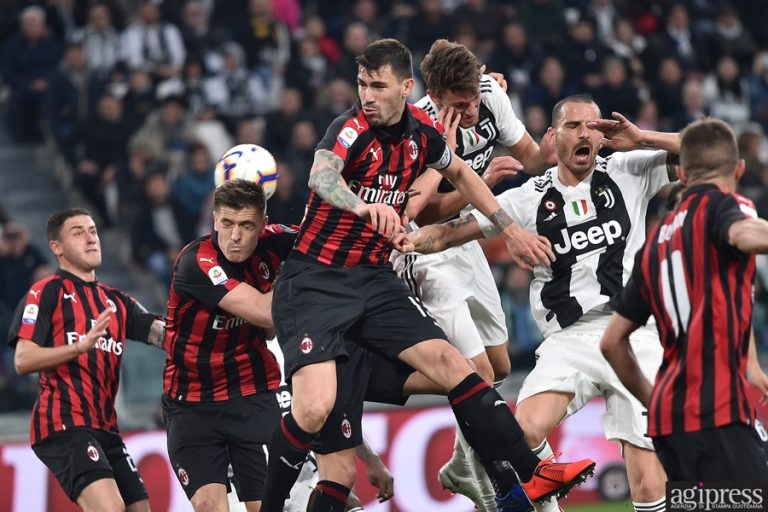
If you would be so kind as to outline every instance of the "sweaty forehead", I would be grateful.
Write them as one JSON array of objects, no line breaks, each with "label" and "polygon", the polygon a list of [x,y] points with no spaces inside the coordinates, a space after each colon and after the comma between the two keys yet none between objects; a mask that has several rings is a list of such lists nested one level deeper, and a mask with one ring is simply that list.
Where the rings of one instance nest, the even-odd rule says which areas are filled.
[{"label": "sweaty forehead", "polygon": [[251,222],[256,222],[260,221],[262,217],[256,208],[252,207],[248,207],[240,209],[236,209],[226,206],[222,206],[218,212],[218,216],[221,221],[225,219],[234,222],[241,223],[250,221]]},{"label": "sweaty forehead", "polygon": [[394,81],[396,78],[392,71],[391,66],[386,65],[374,70],[359,67],[358,74],[358,79],[369,82],[377,81],[378,82],[385,82]]},{"label": "sweaty forehead", "polygon": [[566,103],[562,108],[560,122],[562,123],[587,120],[595,120],[600,118],[600,113],[596,105],[589,103],[577,103]]}]

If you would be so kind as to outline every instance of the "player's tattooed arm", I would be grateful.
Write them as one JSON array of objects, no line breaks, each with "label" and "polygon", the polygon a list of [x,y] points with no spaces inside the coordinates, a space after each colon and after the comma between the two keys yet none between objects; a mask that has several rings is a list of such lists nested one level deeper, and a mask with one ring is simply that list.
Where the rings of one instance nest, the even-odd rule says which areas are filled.
[{"label": "player's tattooed arm", "polygon": [[328,150],[321,149],[316,151],[309,178],[309,187],[323,199],[334,207],[348,211],[355,211],[366,204],[350,190],[341,175],[344,163],[339,156]]},{"label": "player's tattooed arm", "polygon": [[498,208],[489,218],[489,219],[499,231],[504,231],[504,229],[513,224],[512,218],[501,208]]},{"label": "player's tattooed arm", "polygon": [[152,322],[150,328],[149,333],[147,337],[147,344],[154,346],[160,349],[164,349],[165,327],[165,321],[162,319],[157,319]]},{"label": "player's tattooed arm", "polygon": [[426,226],[415,231],[407,235],[408,240],[413,244],[412,250],[425,254],[439,252],[450,247],[461,245],[469,241],[482,238],[483,234],[476,219],[470,214],[446,223]]},{"label": "player's tattooed arm", "polygon": [[679,165],[679,155],[672,153],[668,153],[666,159],[667,172],[669,181],[673,182],[678,180],[677,172],[677,168]]}]

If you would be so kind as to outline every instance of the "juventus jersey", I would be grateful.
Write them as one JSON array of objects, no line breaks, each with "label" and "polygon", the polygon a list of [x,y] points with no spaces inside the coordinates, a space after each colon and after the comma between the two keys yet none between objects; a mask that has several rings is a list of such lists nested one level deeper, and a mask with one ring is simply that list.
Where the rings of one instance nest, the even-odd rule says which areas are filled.
[{"label": "juventus jersey", "polygon": [[[498,143],[508,147],[516,145],[522,138],[526,131],[524,125],[517,117],[506,94],[496,81],[487,75],[482,75],[480,81],[480,92],[479,121],[477,125],[467,129],[458,127],[457,132],[457,146],[454,154],[460,156],[479,176],[484,173],[490,162],[492,153]],[[415,105],[429,114],[435,121],[440,110],[428,95],[417,101]],[[448,180],[443,179],[438,189],[439,192],[448,192],[454,189]]]},{"label": "juventus jersey", "polygon": [[[500,205],[521,227],[547,237],[552,245],[556,260],[550,268],[540,265],[535,268],[530,293],[533,316],[542,333],[547,336],[575,323],[587,312],[608,302],[612,296],[619,292],[630,276],[634,256],[645,240],[645,216],[649,200],[668,181],[665,151],[636,150],[597,158],[594,172],[576,186],[565,186],[559,181],[557,166],[517,188],[507,191],[496,197]],[[486,238],[497,235],[499,230],[476,209],[471,213],[477,220]]]}]

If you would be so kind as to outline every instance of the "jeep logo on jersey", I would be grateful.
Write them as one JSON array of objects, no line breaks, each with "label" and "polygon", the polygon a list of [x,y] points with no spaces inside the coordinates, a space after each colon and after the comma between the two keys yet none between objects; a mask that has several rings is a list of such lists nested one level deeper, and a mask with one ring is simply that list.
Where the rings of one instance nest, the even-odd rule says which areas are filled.
[{"label": "jeep logo on jersey", "polygon": [[561,229],[562,241],[558,243],[553,244],[555,251],[560,254],[568,254],[572,249],[580,253],[584,253],[588,252],[612,245],[619,239],[623,240],[621,224],[615,220],[611,220],[602,224],[595,224],[585,223],[573,227],[571,232],[566,228]]},{"label": "jeep logo on jersey", "polygon": [[89,445],[87,449],[87,455],[91,460],[95,462],[99,460],[100,456],[98,451],[93,445]]},{"label": "jeep logo on jersey", "polygon": [[299,346],[300,351],[304,354],[307,354],[311,352],[313,348],[313,341],[307,336],[305,336],[302,340]]},{"label": "jeep logo on jersey", "polygon": [[475,155],[473,158],[464,158],[465,163],[469,166],[475,171],[479,173],[485,169],[494,149],[494,146],[490,146],[484,151]]},{"label": "jeep logo on jersey", "polygon": [[403,192],[398,190],[388,190],[376,187],[364,186],[357,180],[350,180],[349,185],[350,190],[367,203],[384,203],[392,206],[404,204],[407,199],[407,192]]},{"label": "jeep logo on jersey", "polygon": [[350,423],[345,417],[341,423],[341,431],[345,438],[349,439],[352,435],[352,428]]}]

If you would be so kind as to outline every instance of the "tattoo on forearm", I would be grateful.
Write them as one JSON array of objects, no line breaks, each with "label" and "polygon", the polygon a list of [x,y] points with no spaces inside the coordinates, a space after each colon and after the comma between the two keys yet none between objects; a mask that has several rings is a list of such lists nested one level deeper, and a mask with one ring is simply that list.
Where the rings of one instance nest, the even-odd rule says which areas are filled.
[{"label": "tattoo on forearm", "polygon": [[165,325],[164,321],[159,319],[152,322],[147,339],[147,343],[160,349],[164,349]]},{"label": "tattoo on forearm", "polygon": [[345,185],[341,176],[341,170],[343,166],[343,161],[337,156],[331,152],[326,150],[320,150],[316,152],[314,164],[310,173],[309,184],[310,188],[316,192],[321,198],[337,208],[350,211],[364,201],[357,196]]},{"label": "tattoo on forearm", "polygon": [[666,160],[667,170],[668,177],[669,181],[675,181],[678,179],[676,170],[679,163],[679,155],[675,154],[668,153]]},{"label": "tattoo on forearm", "polygon": [[501,208],[500,208],[490,216],[489,219],[499,231],[503,231],[507,227],[513,224],[513,221],[509,215]]},{"label": "tattoo on forearm", "polygon": [[641,140],[639,144],[640,147],[649,148],[654,148],[656,147],[654,143],[652,141],[648,140]]},{"label": "tattoo on forearm", "polygon": [[422,239],[415,244],[415,251],[425,253],[430,253],[435,251],[435,244],[437,243],[437,239],[434,234],[425,234]]}]

